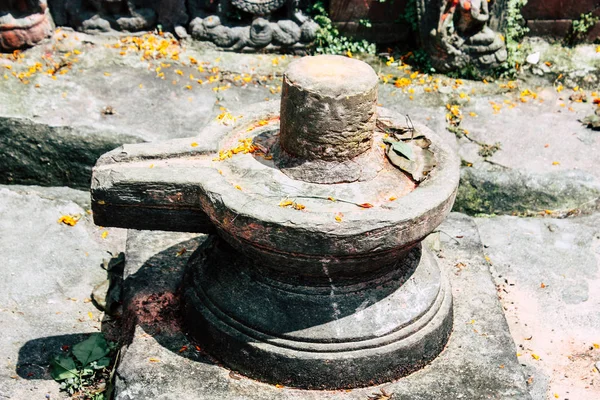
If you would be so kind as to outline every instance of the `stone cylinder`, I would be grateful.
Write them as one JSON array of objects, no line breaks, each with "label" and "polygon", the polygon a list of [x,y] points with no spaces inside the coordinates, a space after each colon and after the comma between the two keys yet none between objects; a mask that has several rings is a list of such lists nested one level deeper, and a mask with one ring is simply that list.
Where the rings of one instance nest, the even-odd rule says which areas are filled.
[{"label": "stone cylinder", "polygon": [[329,55],[302,58],[290,64],[283,79],[281,106],[281,124],[280,141],[282,149],[292,156],[309,160],[342,161],[351,159],[369,150],[372,145],[372,137],[375,127],[378,77],[375,72],[367,63],[351,58]]}]

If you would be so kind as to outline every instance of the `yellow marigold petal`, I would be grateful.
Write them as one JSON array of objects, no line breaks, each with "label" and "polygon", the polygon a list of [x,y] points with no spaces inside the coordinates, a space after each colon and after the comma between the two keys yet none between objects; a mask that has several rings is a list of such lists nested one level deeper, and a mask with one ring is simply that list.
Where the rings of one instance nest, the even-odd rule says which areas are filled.
[{"label": "yellow marigold petal", "polygon": [[292,205],[293,203],[293,201],[288,199],[283,199],[279,204],[280,207],[287,207]]}]

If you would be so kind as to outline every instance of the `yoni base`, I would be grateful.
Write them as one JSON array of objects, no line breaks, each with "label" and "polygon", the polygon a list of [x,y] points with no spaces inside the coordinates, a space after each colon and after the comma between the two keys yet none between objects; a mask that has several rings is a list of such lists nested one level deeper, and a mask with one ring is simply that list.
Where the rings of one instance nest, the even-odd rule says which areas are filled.
[{"label": "yoni base", "polygon": [[188,263],[188,272],[184,280],[184,324],[203,349],[229,367],[249,377],[274,384],[313,389],[347,389],[391,381],[423,367],[443,350],[452,327],[452,297],[447,279],[442,275],[433,255],[419,244],[382,276],[367,277],[362,282],[330,282],[319,286],[284,283],[268,276],[263,268],[233,249],[217,236],[210,236],[199,248]]},{"label": "yoni base", "polygon": [[[193,250],[206,239],[206,235],[190,241],[195,235],[169,232],[129,231],[124,281],[124,295],[125,321],[131,323],[131,334],[126,339],[116,377],[115,400],[145,399],[189,400],[364,400],[383,390],[392,395],[394,400],[487,399],[531,400],[526,387],[526,379],[517,360],[515,346],[498,300],[476,227],[470,217],[454,213],[438,228],[446,234],[440,236],[444,241],[438,262],[443,273],[447,275],[452,286],[454,317],[453,331],[444,350],[424,368],[398,380],[375,386],[349,390],[301,390],[255,381],[222,366],[184,332],[177,317],[179,313],[179,294],[187,261]],[[461,268],[454,267],[461,262]]]}]

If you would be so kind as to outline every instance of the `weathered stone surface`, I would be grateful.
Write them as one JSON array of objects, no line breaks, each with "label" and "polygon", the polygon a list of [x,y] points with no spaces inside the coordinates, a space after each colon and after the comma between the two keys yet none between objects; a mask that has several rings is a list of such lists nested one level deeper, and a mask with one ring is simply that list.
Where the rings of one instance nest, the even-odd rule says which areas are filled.
[{"label": "weathered stone surface", "polygon": [[[66,185],[87,189],[90,181],[90,171],[98,155],[125,142],[154,141],[190,136],[221,113],[219,106],[227,107],[235,117],[249,104],[277,97],[272,93],[280,83],[281,71],[293,57],[240,54],[216,51],[190,43],[181,53],[181,61],[191,55],[201,62],[208,62],[219,67],[222,75],[230,77],[247,73],[255,79],[260,76],[275,77],[264,84],[251,84],[218,92],[211,90],[220,84],[195,85],[191,91],[185,90],[182,78],[172,71],[179,67],[186,76],[197,71],[173,62],[164,81],[148,71],[148,63],[141,63],[135,54],[120,56],[117,50],[106,49],[118,39],[83,34],[62,29],[67,38],[55,43],[56,51],[45,44],[26,50],[24,66],[41,60],[40,55],[70,52],[78,48],[82,53],[73,73],[62,75],[55,81],[47,76],[34,76],[27,86],[7,72],[9,80],[0,79],[0,118],[5,120],[0,138],[3,156],[0,160],[0,178],[3,182]],[[518,89],[499,95],[499,85],[464,80],[464,85],[448,94],[421,93],[417,85],[412,100],[392,85],[380,83],[378,90],[382,105],[402,114],[422,115],[422,121],[455,147],[454,134],[445,131],[445,104],[461,92],[469,93],[471,101],[462,108],[465,115],[462,125],[476,139],[487,143],[502,142],[502,148],[489,160],[523,172],[532,183],[523,182],[525,186],[531,186],[546,173],[570,189],[559,196],[553,190],[557,185],[538,185],[543,197],[559,199],[551,209],[571,208],[572,199],[591,200],[588,189],[590,180],[600,179],[598,167],[600,150],[597,134],[577,121],[594,111],[591,103],[569,103],[565,91],[558,93],[546,79],[564,73],[566,87],[581,86],[593,90],[597,55],[594,46],[581,45],[572,49],[528,39],[526,45],[541,53],[539,65],[546,61],[552,62],[552,72],[542,79],[525,76]],[[477,146],[461,138],[461,157],[476,168],[490,166],[477,155]],[[522,203],[528,197],[518,196],[512,204],[501,199],[508,213],[525,208],[534,209],[539,202]],[[533,89],[544,102],[520,103],[518,95],[525,88]],[[505,99],[519,104],[512,109],[506,104],[497,115],[489,102],[503,104]],[[589,175],[573,184],[568,181],[575,177],[566,171],[580,169]],[[383,74],[396,73],[398,69],[374,64]],[[101,110],[110,104],[116,111],[116,115],[103,115]],[[2,60],[18,72],[21,65]],[[488,197],[481,184],[477,196]],[[513,185],[510,179],[501,179],[499,183]],[[479,116],[471,118],[467,114],[472,111]],[[492,184],[495,179],[481,177]]]},{"label": "weathered stone surface", "polygon": [[[244,400],[279,399],[350,399],[363,400],[382,388],[396,397],[423,400],[446,398],[492,399],[529,399],[522,373],[516,359],[514,347],[481,251],[481,243],[472,219],[458,214],[451,214],[450,219],[440,227],[452,240],[443,235],[441,263],[453,286],[455,326],[447,346],[440,356],[424,369],[392,383],[349,391],[316,391],[281,388],[255,381],[219,366],[186,337],[179,325],[165,325],[162,318],[148,318],[147,311],[139,310],[137,327],[132,331],[131,342],[126,348],[117,376],[116,399],[127,400],[163,397],[177,399],[217,399],[228,398]],[[177,257],[182,248],[194,249],[198,242],[188,242],[190,235],[166,234],[162,232],[136,232],[129,237],[125,284],[129,293],[144,293],[140,298],[169,298],[175,300],[169,303],[150,302],[149,308],[156,306],[157,315],[178,306],[175,294],[183,276],[185,260],[189,252]],[[454,268],[458,262],[463,262],[466,267]],[[157,358],[160,362],[150,362],[150,357]]]},{"label": "weathered stone surface", "polygon": [[[115,253],[124,250],[125,232],[117,229],[102,229],[93,225],[90,217],[86,212],[90,207],[88,193],[66,188],[47,188],[31,186],[0,186],[0,247],[2,251],[2,267],[0,271],[0,324],[2,331],[0,339],[0,397],[9,399],[46,398],[58,399],[67,397],[59,392],[59,384],[52,380],[48,370],[51,357],[61,353],[61,346],[70,346],[84,339],[86,334],[99,331],[102,315],[89,300],[93,286],[106,278],[106,273],[101,266],[104,258],[111,258],[107,251]],[[62,214],[81,214],[81,218],[74,227],[56,222]],[[109,232],[105,240],[100,236],[104,230]]]},{"label": "weathered stone surface", "polygon": [[336,161],[351,159],[372,148],[372,136],[375,129],[378,76],[370,66],[362,61],[340,56],[318,56],[302,58],[290,64],[283,77],[281,112],[281,145],[285,151],[304,160],[318,159]]},{"label": "weathered stone surface", "polygon": [[235,7],[250,14],[263,16],[269,14],[285,5],[287,3],[294,4],[288,0],[231,0],[231,4]]},{"label": "weathered stone surface", "polygon": [[[193,91],[184,89],[189,73],[199,74],[196,67],[186,70],[185,80],[171,71],[180,84],[173,86],[171,77],[167,80],[157,79],[154,69],[150,72],[146,63],[140,63],[138,57],[120,59],[99,49],[108,41],[82,35],[67,51],[80,48],[84,74],[75,73],[62,75],[55,81],[49,76],[39,74],[32,77],[30,84],[25,85],[17,79],[0,80],[0,146],[2,153],[0,164],[0,182],[51,185],[65,185],[88,189],[91,175],[91,168],[100,155],[125,143],[132,143],[163,140],[171,138],[191,136],[221,112],[215,104],[218,96],[221,100],[219,105],[228,107],[235,113],[241,98],[245,102],[258,102],[271,95],[269,88],[252,86],[241,91],[235,87],[219,95],[208,85],[202,86],[193,81]],[[228,65],[237,75],[248,72],[266,74],[261,60],[243,57]],[[226,60],[229,56],[216,53],[202,56],[193,51],[194,56],[212,61],[220,57]],[[109,105],[115,114],[104,114],[103,109]],[[81,44],[84,39],[93,41],[90,45]]]},{"label": "weathered stone surface", "polygon": [[501,217],[476,219],[486,254],[490,260],[492,272],[512,335],[516,342],[519,361],[524,367],[525,377],[531,377],[530,391],[533,398],[542,399],[549,397],[589,400],[597,399],[600,395],[600,374],[594,370],[594,363],[600,360],[600,351],[594,345],[600,336],[600,251],[600,215],[566,219]]},{"label": "weathered stone surface", "polygon": [[[418,246],[398,261],[392,271],[349,284],[338,284],[331,278],[329,286],[305,286],[294,283],[283,285],[264,270],[264,266],[238,254],[221,240],[214,237],[204,243],[190,261],[188,274],[185,280],[185,324],[193,337],[198,338],[209,353],[231,368],[262,381],[304,388],[335,389],[357,387],[390,381],[421,368],[437,356],[444,347],[452,325],[452,299],[449,286],[429,251]],[[295,281],[304,280],[306,276],[298,276]]]},{"label": "weathered stone surface", "polygon": [[[420,369],[437,356],[447,341],[452,325],[452,294],[432,255],[421,248],[420,241],[441,223],[451,209],[458,183],[458,159],[441,139],[423,128],[419,132],[430,148],[435,168],[419,185],[386,161],[381,147],[373,143],[376,118],[385,118],[391,126],[399,126],[400,116],[376,107],[377,76],[368,64],[339,56],[319,56],[298,60],[287,70],[285,80],[291,86],[317,94],[306,111],[295,116],[289,103],[299,97],[283,91],[281,118],[273,103],[264,103],[245,110],[244,125],[227,128],[214,124],[199,134],[206,140],[202,147],[192,138],[173,141],[163,146],[141,144],[120,148],[103,156],[95,167],[92,182],[92,200],[98,223],[123,226],[121,220],[109,211],[157,208],[187,217],[191,211],[212,224],[218,233],[199,248],[188,263],[183,320],[191,336],[223,363],[262,381],[309,389],[342,389],[386,382]],[[379,159],[380,171],[363,181],[327,186],[292,179],[277,167],[278,147],[284,147],[285,131],[297,142],[312,136],[303,130],[288,132],[315,114],[320,114],[314,123],[327,141],[325,151],[309,152],[324,162],[337,152],[337,159],[356,159],[356,154],[347,154],[344,145],[354,145],[356,129],[363,145]],[[294,200],[272,200],[295,187]],[[294,150],[310,151],[314,143],[301,143]],[[202,221],[193,231],[208,232],[209,226]],[[310,200],[308,206],[298,203],[296,197]],[[383,132],[377,132],[377,141],[382,145]],[[330,101],[324,105],[320,103],[325,94]],[[330,115],[328,108],[334,108],[340,114]],[[182,231],[187,224],[171,226]],[[298,160],[311,158],[296,153]],[[126,219],[135,228],[140,223]],[[342,172],[338,182],[346,182]],[[347,102],[354,96],[360,101]]]},{"label": "weathered stone surface", "polygon": [[466,168],[461,171],[461,184],[459,188],[454,209],[458,211],[473,214],[507,214],[515,212],[521,212],[551,210],[559,210],[566,211],[571,210],[590,211],[600,207],[600,182],[591,175],[581,171],[534,173],[526,171],[508,170],[489,171]]},{"label": "weathered stone surface", "polygon": [[30,184],[57,185],[64,184],[80,187],[88,181],[91,173],[91,166],[100,155],[124,142],[139,142],[141,139],[129,135],[109,132],[102,132],[90,127],[51,126],[26,119],[16,118],[0,118],[0,145],[4,149],[2,162],[0,162],[0,174],[3,182],[12,182]]},{"label": "weathered stone surface", "polygon": [[[244,124],[230,128],[214,122],[201,133],[205,146],[187,147],[195,139],[172,141],[167,147],[135,145],[109,153],[99,160],[92,183],[95,216],[108,215],[106,210],[120,208],[122,217],[130,209],[165,210],[194,209],[200,221],[206,221],[204,214],[232,246],[286,273],[294,275],[296,270],[305,275],[323,276],[323,270],[313,261],[328,259],[330,277],[356,274],[375,266],[374,259],[382,265],[391,263],[411,246],[425,236],[442,221],[452,205],[458,178],[458,161],[446,143],[430,132],[425,132],[432,141],[438,164],[432,175],[415,190],[404,174],[390,165],[385,173],[380,173],[374,183],[348,183],[329,187],[292,180],[273,166],[274,162],[252,154],[239,154],[219,162],[217,153],[238,146],[240,138],[261,136],[278,128],[276,103],[265,103],[246,110]],[[283,197],[297,200],[307,208],[303,211],[279,206]],[[207,227],[203,222],[193,228],[187,222],[181,229],[198,232],[206,232]],[[123,226],[117,218],[98,218],[98,224]],[[343,212],[343,224],[336,221],[335,214]],[[271,120],[269,124],[257,128],[257,122]],[[196,155],[187,159],[181,158],[185,154]],[[332,203],[329,197],[341,200]],[[367,208],[358,206],[368,202]],[[141,152],[146,152],[147,156],[140,157]],[[248,207],[253,203],[261,206]]]}]

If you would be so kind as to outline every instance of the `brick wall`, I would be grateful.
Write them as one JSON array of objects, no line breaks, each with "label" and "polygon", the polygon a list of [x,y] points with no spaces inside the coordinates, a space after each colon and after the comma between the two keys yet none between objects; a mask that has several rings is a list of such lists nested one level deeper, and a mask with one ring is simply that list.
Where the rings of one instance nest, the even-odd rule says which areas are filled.
[{"label": "brick wall", "polygon": [[[407,0],[388,0],[381,2],[374,0],[329,0],[329,7],[330,16],[343,33],[354,37],[363,38],[380,43],[399,42],[409,40],[409,30],[406,24],[398,22],[398,18],[404,10]],[[529,35],[564,38],[571,26],[573,19],[578,19],[582,13],[587,13],[595,9],[594,14],[600,16],[600,0],[529,0],[523,10],[523,14],[531,31]],[[593,41],[600,38],[600,22],[589,33],[588,40]],[[361,19],[369,19],[373,25],[370,29],[363,27],[357,22]],[[505,4],[505,0],[496,0],[497,8],[499,12]]]},{"label": "brick wall", "polygon": [[[409,33],[410,29],[407,25],[398,21],[399,17],[403,12],[408,0],[386,0],[384,3],[376,0],[330,0],[329,5],[329,13],[332,20],[341,31],[347,35],[379,43],[388,43],[399,42],[408,40]],[[368,19],[373,26],[369,28],[360,25],[358,21],[362,19]]]},{"label": "brick wall", "polygon": [[[595,9],[594,15],[600,16],[600,0],[529,0],[527,5],[523,8],[522,12],[527,24],[531,31],[529,35],[540,36],[548,36],[558,38],[563,38],[568,32],[574,19],[579,19],[581,14],[587,13]],[[600,37],[600,22],[589,32],[588,40],[592,41]]]}]

